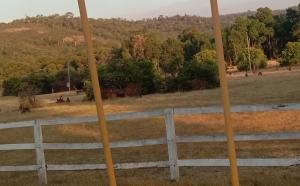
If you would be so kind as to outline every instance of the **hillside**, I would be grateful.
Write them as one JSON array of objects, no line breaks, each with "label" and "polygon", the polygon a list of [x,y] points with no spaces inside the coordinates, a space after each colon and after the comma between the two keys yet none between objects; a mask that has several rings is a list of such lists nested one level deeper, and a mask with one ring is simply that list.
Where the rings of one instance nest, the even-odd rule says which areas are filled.
[{"label": "hillside", "polygon": [[[86,60],[85,54],[85,50],[82,44],[83,38],[80,26],[80,21],[78,17],[73,17],[73,13],[67,13],[64,15],[58,15],[46,16],[38,15],[35,17],[27,17],[23,19],[16,20],[8,24],[0,23],[0,80],[12,77],[19,77],[29,73],[47,69],[47,71],[54,72],[61,70],[66,62],[75,58],[84,64]],[[202,17],[192,16],[182,16],[164,17],[163,16],[153,19],[147,19],[136,21],[131,21],[120,19],[91,19],[91,24],[93,32],[97,59],[100,62],[106,62],[112,47],[119,47],[121,43],[128,39],[132,33],[140,31],[145,31],[153,33],[162,41],[169,37],[175,37],[186,28],[193,27],[210,35],[212,34],[212,26],[211,19]],[[244,13],[221,16],[225,27],[232,24],[237,17],[242,16],[248,16],[253,14],[253,12],[248,12]],[[275,13],[283,13],[281,11]]]}]

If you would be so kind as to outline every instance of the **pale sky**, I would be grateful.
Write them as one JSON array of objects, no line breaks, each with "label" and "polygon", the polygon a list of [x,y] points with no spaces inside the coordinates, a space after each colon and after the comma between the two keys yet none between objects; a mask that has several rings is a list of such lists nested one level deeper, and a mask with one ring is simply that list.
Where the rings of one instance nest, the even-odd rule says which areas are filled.
[{"label": "pale sky", "polygon": [[[139,19],[157,17],[160,15],[165,15],[170,16],[178,14],[182,15],[186,14],[190,15],[211,16],[210,11],[209,0],[86,0],[89,17],[98,18],[116,18]],[[0,0],[0,22],[8,22],[18,18],[22,18],[26,16],[34,16],[38,14],[48,15],[57,13],[59,14],[63,14],[67,12],[72,12],[76,15],[79,15],[77,4],[77,0]],[[300,0],[219,0],[220,12],[223,14],[243,12],[249,10],[254,10],[258,8],[267,6],[273,9],[284,9],[298,4]]]}]

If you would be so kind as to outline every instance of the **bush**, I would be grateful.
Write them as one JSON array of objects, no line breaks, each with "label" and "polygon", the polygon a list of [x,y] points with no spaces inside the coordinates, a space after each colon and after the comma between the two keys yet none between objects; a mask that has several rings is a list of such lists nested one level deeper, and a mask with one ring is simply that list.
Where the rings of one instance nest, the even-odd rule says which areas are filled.
[{"label": "bush", "polygon": [[201,63],[195,60],[193,60],[189,62],[186,62],[182,69],[180,71],[177,80],[178,78],[178,83],[179,89],[184,90],[200,89],[209,88],[214,88],[219,86],[218,69],[218,67],[215,61],[208,61]]},{"label": "bush", "polygon": [[[69,82],[68,75],[68,70],[66,69],[59,71],[55,76],[52,85],[50,83],[51,88],[52,90],[52,86],[56,92],[62,91],[66,91],[68,90],[67,83]],[[71,85],[71,89],[75,88],[78,89],[82,89],[83,87],[82,75],[73,68],[70,68],[70,75]]]},{"label": "bush", "polygon": [[[25,86],[26,84],[32,88],[32,87],[37,90],[38,88],[39,92],[37,92],[34,94],[40,93],[44,94],[51,93],[52,91],[52,86],[54,82],[55,81],[54,76],[50,75],[49,74],[44,72],[39,72],[41,73],[34,73],[30,74],[22,79],[23,85],[25,82]],[[25,88],[26,90],[26,87]]]},{"label": "bush", "polygon": [[138,85],[141,89],[141,94],[146,94],[155,93],[158,89],[158,87],[160,83],[159,79],[160,79],[155,67],[154,63],[148,60],[141,60],[137,62],[132,64],[133,65],[132,69],[131,82]]},{"label": "bush", "polygon": [[206,49],[198,53],[194,56],[194,58],[197,62],[202,63],[208,61],[217,61],[217,55],[215,50],[212,50]]},{"label": "bush", "polygon": [[54,77],[44,72],[39,72],[41,73],[33,73],[26,76],[22,78],[11,78],[4,81],[2,86],[4,90],[3,92],[3,96],[17,96],[21,93],[25,91],[27,92],[34,89],[35,90],[40,90],[37,92],[35,91],[34,94],[41,93],[51,93],[52,89],[52,85],[54,81]]},{"label": "bush", "polygon": [[282,53],[282,57],[281,57],[280,61],[279,61],[282,66],[289,66],[293,65],[300,64],[300,42],[289,42],[286,46],[286,47]]},{"label": "bush", "polygon": [[[158,73],[156,71],[154,63],[148,60],[140,60],[138,61],[130,59],[117,59],[109,62],[108,64],[99,66],[98,69],[99,78],[101,83],[101,88],[103,89],[107,88],[111,89],[124,90],[129,86],[133,86],[137,87],[140,94],[148,94],[156,92],[159,89],[160,81]],[[85,81],[85,91],[87,95],[87,99],[93,99],[93,93],[90,81]]]},{"label": "bush", "polygon": [[255,48],[250,48],[250,55],[251,61],[249,61],[249,56],[248,49],[244,49],[239,55],[237,64],[238,70],[243,71],[245,70],[246,71],[250,69],[250,63],[253,70],[254,70],[262,68],[266,68],[267,64],[267,58],[263,51],[263,50]]},{"label": "bush", "polygon": [[94,96],[93,89],[91,81],[88,81],[88,80],[84,82],[84,86],[83,89],[86,95],[85,99],[89,101],[90,101],[94,100]]},{"label": "bush", "polygon": [[18,96],[19,90],[20,92],[20,88],[21,82],[22,82],[20,78],[11,78],[6,80],[5,80],[2,85],[3,90],[4,89],[2,94],[4,95],[2,96]]}]

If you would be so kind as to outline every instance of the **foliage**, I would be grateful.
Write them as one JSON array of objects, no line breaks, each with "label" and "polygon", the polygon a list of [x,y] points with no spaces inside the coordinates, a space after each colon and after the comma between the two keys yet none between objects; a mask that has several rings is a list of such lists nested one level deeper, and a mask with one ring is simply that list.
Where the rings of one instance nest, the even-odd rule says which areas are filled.
[{"label": "foliage", "polygon": [[175,77],[179,70],[183,65],[184,61],[184,53],[182,45],[178,40],[170,38],[163,42],[163,43],[161,47],[160,64],[161,71],[162,70],[165,74],[165,76],[168,75]]},{"label": "foliage", "polygon": [[282,53],[282,59],[281,57],[280,64],[283,66],[289,66],[293,65],[300,64],[300,42],[289,42],[286,46],[286,47]]},{"label": "foliage", "polygon": [[[61,91],[69,89],[66,86],[69,81],[68,76],[68,70],[66,69],[64,69],[55,74],[53,83],[49,85],[52,88],[54,88],[54,91]],[[71,89],[82,89],[83,87],[83,78],[81,74],[72,67],[70,67],[70,78],[71,82],[70,83]]]},{"label": "foliage", "polygon": [[2,85],[3,89],[4,89],[3,92],[3,96],[17,96],[19,92],[20,88],[21,80],[18,78],[12,78],[5,80]]},{"label": "foliage", "polygon": [[[93,31],[94,52],[102,87],[112,89],[124,90],[130,86],[138,87],[141,94],[147,94],[162,91],[193,90],[198,83],[198,88],[210,88],[218,85],[216,61],[215,43],[212,37],[212,23],[210,18],[203,18],[195,16],[179,16],[167,17],[161,16],[157,18],[135,21],[130,21],[122,19],[90,19],[91,26]],[[64,15],[59,15],[28,17],[5,24],[0,24],[0,80],[6,79],[3,83],[4,95],[17,95],[21,92],[48,93],[53,90],[60,91],[66,90],[66,84],[68,80],[68,66],[70,66],[71,84],[72,88],[89,90],[88,96],[92,97],[85,45],[79,18],[69,12]],[[298,64],[298,44],[289,44],[300,41],[300,5],[296,8],[290,8],[285,11],[274,12],[268,8],[260,8],[255,12],[249,12],[244,14],[230,15],[222,17],[225,60],[231,64],[238,65],[239,70],[244,70],[262,68],[266,66],[266,55],[269,59],[276,58],[282,53],[281,65]]]},{"label": "foliage", "polygon": [[[239,55],[238,59],[238,63],[237,65],[239,70],[244,70],[246,71],[250,69],[251,67],[255,69],[264,68],[267,66],[267,58],[265,54],[263,53],[262,49],[251,48],[248,50],[249,49],[244,49],[242,53]],[[250,51],[250,61],[249,58],[249,52]]]},{"label": "foliage", "polygon": [[54,81],[54,77],[46,73],[40,72],[39,73],[35,73],[29,74],[29,75],[22,78],[11,78],[4,81],[2,86],[3,86],[4,91],[3,92],[3,96],[13,96],[24,95],[26,96],[30,94],[35,95],[39,93],[50,93],[52,90],[52,85]]},{"label": "foliage", "polygon": [[214,88],[218,86],[219,86],[218,72],[218,68],[216,62],[214,61],[210,61],[208,60],[202,63],[200,63],[196,60],[192,60],[192,61],[185,63],[178,76],[178,83],[179,89],[184,90],[189,90],[194,89],[193,86],[193,81],[198,80],[200,81],[198,82],[204,83],[204,87],[202,88]]},{"label": "foliage", "polygon": [[207,50],[203,50],[195,55],[194,58],[197,62],[202,63],[209,61],[211,61],[216,62],[217,60],[217,55],[215,50],[211,50],[205,49]]},{"label": "foliage", "polygon": [[190,28],[185,30],[179,35],[179,40],[184,43],[184,48],[185,60],[188,61],[192,59],[194,55],[201,51],[201,50],[213,48],[212,47],[209,37],[205,34],[197,31],[194,29]]},{"label": "foliage", "polygon": [[[151,61],[147,60],[138,60],[138,61],[130,59],[120,59],[116,60],[111,60],[108,64],[104,65],[100,65],[98,68],[99,79],[101,80],[101,86],[103,90],[107,88],[112,89],[123,90],[131,84],[136,86],[139,88],[139,92],[144,95],[145,94],[155,93],[159,88],[159,75],[158,75],[154,65]],[[93,99],[93,94],[91,84],[88,79],[84,84],[84,88],[88,99]]]}]

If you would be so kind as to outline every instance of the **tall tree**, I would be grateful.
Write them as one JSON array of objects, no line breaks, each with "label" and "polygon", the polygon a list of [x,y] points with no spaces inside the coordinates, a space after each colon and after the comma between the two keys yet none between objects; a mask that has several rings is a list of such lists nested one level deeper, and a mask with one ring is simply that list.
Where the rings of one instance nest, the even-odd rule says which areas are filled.
[{"label": "tall tree", "polygon": [[274,49],[275,45],[274,38],[274,31],[275,19],[274,17],[271,9],[267,7],[263,8],[261,8],[257,9],[257,13],[256,13],[255,17],[257,20],[265,25],[265,32],[264,30],[265,36],[268,38],[262,44],[264,51],[267,55],[269,59],[274,57]]},{"label": "tall tree", "polygon": [[179,41],[178,40],[169,38],[170,39],[168,39],[162,43],[161,49],[160,62],[160,67],[165,74],[166,77],[169,74],[174,77],[176,76],[180,68],[183,66],[184,62],[184,53],[182,45],[183,44]]},{"label": "tall tree", "polygon": [[180,41],[184,43],[184,46],[185,60],[188,61],[192,59],[194,55],[204,49],[211,49],[212,47],[209,37],[205,34],[197,31],[197,30],[190,28],[185,30],[179,35],[179,37]]}]

